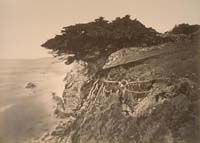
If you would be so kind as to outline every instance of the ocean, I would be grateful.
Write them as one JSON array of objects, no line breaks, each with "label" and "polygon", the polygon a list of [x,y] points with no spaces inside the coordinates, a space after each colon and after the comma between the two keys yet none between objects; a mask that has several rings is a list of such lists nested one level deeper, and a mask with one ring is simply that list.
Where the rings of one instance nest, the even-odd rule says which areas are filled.
[{"label": "ocean", "polygon": [[[54,92],[58,95],[62,95],[62,92],[64,88],[64,79],[66,71],[66,67],[63,63],[56,60],[52,58],[41,58],[43,59],[19,60],[0,60],[0,143],[20,143],[27,140],[40,137],[43,133],[51,128],[56,121],[53,115],[53,102],[51,98],[51,93]],[[34,88],[25,88],[28,82],[30,82],[37,86]]]}]

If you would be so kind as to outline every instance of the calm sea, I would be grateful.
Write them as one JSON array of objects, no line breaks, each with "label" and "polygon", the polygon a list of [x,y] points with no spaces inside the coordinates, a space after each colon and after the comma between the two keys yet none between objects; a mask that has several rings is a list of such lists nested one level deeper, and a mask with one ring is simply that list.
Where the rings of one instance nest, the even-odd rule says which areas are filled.
[{"label": "calm sea", "polygon": [[[66,67],[62,62],[58,62],[54,59],[50,58],[43,58],[45,59],[29,60],[0,60],[0,143],[19,143],[25,140],[39,137],[45,131],[51,128],[51,127],[55,121],[52,116],[52,109],[51,92],[55,92],[59,95],[61,94],[64,87],[64,80]],[[24,87],[29,82],[35,83],[36,87],[32,89],[28,89]]]}]

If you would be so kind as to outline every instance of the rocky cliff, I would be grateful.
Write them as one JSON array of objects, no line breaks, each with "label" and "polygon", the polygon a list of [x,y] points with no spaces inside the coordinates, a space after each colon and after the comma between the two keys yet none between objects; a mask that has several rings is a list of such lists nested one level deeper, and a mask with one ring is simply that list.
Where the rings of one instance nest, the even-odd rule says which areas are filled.
[{"label": "rocky cliff", "polygon": [[199,96],[200,90],[199,82],[200,72],[199,66],[200,52],[200,33],[196,32],[177,39],[173,41],[162,43],[155,46],[139,47],[129,47],[112,52],[106,60],[106,63],[101,68],[93,63],[80,60],[76,60],[69,66],[73,66],[72,70],[68,72],[65,79],[66,83],[62,97],[58,97],[57,107],[54,114],[61,120],[55,128],[40,139],[40,142],[53,143],[162,143],[198,143],[200,126],[199,105],[200,100]]}]

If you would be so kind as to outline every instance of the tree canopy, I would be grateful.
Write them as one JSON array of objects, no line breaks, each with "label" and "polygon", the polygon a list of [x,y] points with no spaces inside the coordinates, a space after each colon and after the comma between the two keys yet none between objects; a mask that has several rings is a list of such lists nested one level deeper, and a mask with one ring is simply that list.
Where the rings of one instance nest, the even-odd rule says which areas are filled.
[{"label": "tree canopy", "polygon": [[88,60],[93,60],[98,57],[103,56],[109,55],[113,52],[122,48],[137,46],[137,47],[146,46],[156,45],[165,42],[167,39],[160,36],[158,32],[152,28],[148,28],[136,19],[132,20],[129,14],[121,18],[119,16],[114,20],[110,22],[106,20],[102,17],[100,17],[91,22],[87,23],[82,23],[70,26],[64,27],[61,32],[61,35],[57,35],[53,38],[45,42],[42,46],[46,48],[54,51],[57,55],[66,54],[74,54],[77,59]]},{"label": "tree canopy", "polygon": [[176,25],[172,30],[171,33],[176,34],[185,34],[186,35],[191,34],[199,30],[200,28],[200,26],[198,25],[191,25],[183,23],[183,24]]}]

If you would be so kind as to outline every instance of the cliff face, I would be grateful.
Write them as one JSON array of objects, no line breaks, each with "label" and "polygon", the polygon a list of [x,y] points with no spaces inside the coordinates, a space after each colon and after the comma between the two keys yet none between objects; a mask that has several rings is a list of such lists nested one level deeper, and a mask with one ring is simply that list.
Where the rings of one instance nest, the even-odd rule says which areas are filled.
[{"label": "cliff face", "polygon": [[[55,143],[162,143],[197,143],[199,140],[200,119],[199,115],[199,98],[200,88],[199,79],[200,75],[199,64],[200,54],[199,33],[197,33],[175,42],[157,46],[145,48],[128,48],[116,52],[111,55],[107,62],[107,67],[100,70],[95,65],[91,65],[85,62],[73,62],[74,70],[67,73],[65,90],[56,110],[55,114],[62,119],[56,128],[46,136],[40,139],[42,142]],[[135,59],[136,55],[140,58]]]}]

